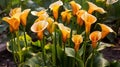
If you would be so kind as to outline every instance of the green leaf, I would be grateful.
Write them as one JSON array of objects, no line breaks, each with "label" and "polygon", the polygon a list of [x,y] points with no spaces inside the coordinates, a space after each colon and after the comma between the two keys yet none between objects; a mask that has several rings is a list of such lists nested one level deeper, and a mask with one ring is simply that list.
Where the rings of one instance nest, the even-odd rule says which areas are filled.
[{"label": "green leaf", "polygon": [[65,52],[67,56],[75,58],[75,52],[73,48],[70,48],[66,47],[65,50]]},{"label": "green leaf", "polygon": [[120,61],[114,61],[110,63],[110,67],[120,67]]}]

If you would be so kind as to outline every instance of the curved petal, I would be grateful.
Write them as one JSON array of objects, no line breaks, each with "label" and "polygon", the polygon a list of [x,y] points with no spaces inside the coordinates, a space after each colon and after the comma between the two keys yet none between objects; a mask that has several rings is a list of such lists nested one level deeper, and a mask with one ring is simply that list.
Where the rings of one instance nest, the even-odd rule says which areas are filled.
[{"label": "curved petal", "polygon": [[30,11],[30,9],[27,9],[23,11],[20,17],[21,21],[21,24],[24,26],[26,26],[26,22],[28,14]]},{"label": "curved petal", "polygon": [[78,51],[79,48],[81,43],[83,42],[83,39],[81,35],[73,35],[72,38],[72,40],[75,44],[74,48],[76,52],[77,51]]},{"label": "curved petal", "polygon": [[79,11],[81,8],[81,6],[77,3],[75,1],[71,1],[70,4],[72,8],[73,14],[74,15],[76,15],[77,11]]},{"label": "curved petal", "polygon": [[58,26],[62,33],[62,36],[63,42],[66,42],[67,38],[71,37],[70,36],[70,33],[71,29],[65,26],[61,23],[59,23]]},{"label": "curved petal", "polygon": [[9,14],[11,16],[12,16],[17,13],[21,13],[21,8],[19,7],[17,8],[11,9],[11,10]]},{"label": "curved petal", "polygon": [[48,24],[48,22],[44,21],[40,21],[35,23],[31,26],[31,31],[35,32],[39,32],[42,31],[47,28]]},{"label": "curved petal", "polygon": [[89,6],[88,13],[92,14],[94,11],[97,11],[101,13],[102,14],[107,12],[102,8],[97,6],[91,2],[87,2]]},{"label": "curved petal", "polygon": [[89,37],[89,38],[92,42],[92,47],[95,48],[96,48],[97,44],[97,41],[101,39],[102,35],[100,31],[95,31],[91,33]]},{"label": "curved petal", "polygon": [[110,27],[104,24],[100,24],[99,22],[99,24],[102,30],[102,39],[107,36],[110,32],[114,32]]}]

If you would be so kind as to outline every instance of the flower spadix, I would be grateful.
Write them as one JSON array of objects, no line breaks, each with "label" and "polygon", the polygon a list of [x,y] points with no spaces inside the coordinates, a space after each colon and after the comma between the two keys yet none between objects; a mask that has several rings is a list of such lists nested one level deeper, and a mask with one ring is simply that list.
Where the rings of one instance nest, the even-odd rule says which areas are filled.
[{"label": "flower spadix", "polygon": [[71,11],[67,9],[61,13],[62,19],[63,22],[67,21],[67,23],[69,23],[72,16],[71,12],[69,12]]},{"label": "flower spadix", "polygon": [[78,51],[81,43],[83,42],[83,37],[80,35],[73,35],[72,38],[73,43],[74,41],[75,46],[74,47],[75,51]]},{"label": "flower spadix", "polygon": [[83,24],[83,19],[82,21],[81,16],[87,11],[84,10],[80,10],[76,13],[77,17],[77,22],[81,27]]},{"label": "flower spadix", "polygon": [[73,14],[74,15],[76,15],[77,11],[79,11],[81,9],[81,5],[80,5],[74,1],[71,1],[70,4],[72,8]]},{"label": "flower spadix", "polygon": [[48,22],[46,21],[41,21],[34,23],[31,27],[31,31],[37,33],[37,35],[40,41],[43,37],[43,31],[47,28],[48,24]]},{"label": "flower spadix", "polygon": [[95,48],[97,47],[97,43],[101,38],[102,36],[100,31],[95,31],[90,34],[89,38],[92,42],[92,47]]},{"label": "flower spadix", "polygon": [[26,26],[27,18],[28,14],[30,11],[30,9],[25,9],[21,14],[20,18],[21,22],[22,25],[25,26]]},{"label": "flower spadix", "polygon": [[110,32],[114,32],[110,27],[104,24],[100,24],[99,22],[99,24],[102,30],[102,39],[107,36]]},{"label": "flower spadix", "polygon": [[97,21],[97,18],[94,16],[86,12],[81,16],[82,19],[85,23],[85,27],[86,31],[85,29],[86,33],[87,35],[90,31],[91,27],[91,25]]},{"label": "flower spadix", "polygon": [[63,42],[66,42],[67,38],[71,37],[70,36],[70,33],[71,29],[70,28],[65,26],[61,23],[57,24],[62,33],[62,36]]},{"label": "flower spadix", "polygon": [[63,5],[63,2],[60,0],[58,1],[57,1],[51,4],[49,7],[52,11],[53,13],[53,15],[56,21],[58,18],[58,13],[59,7]]},{"label": "flower spadix", "polygon": [[102,8],[97,6],[91,2],[87,2],[89,6],[88,13],[92,14],[95,10],[96,11],[102,14],[107,12]]}]

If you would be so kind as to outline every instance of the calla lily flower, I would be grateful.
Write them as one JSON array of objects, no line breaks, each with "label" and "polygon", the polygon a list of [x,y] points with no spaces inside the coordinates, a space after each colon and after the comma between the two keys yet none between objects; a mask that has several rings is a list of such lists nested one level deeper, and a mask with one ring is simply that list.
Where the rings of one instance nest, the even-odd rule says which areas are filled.
[{"label": "calla lily flower", "polygon": [[71,29],[65,26],[61,23],[60,23],[58,24],[57,24],[62,33],[62,36],[63,42],[66,42],[67,38],[71,37],[70,36],[70,33]]},{"label": "calla lily flower", "polygon": [[20,18],[21,20],[21,24],[24,26],[26,26],[26,22],[28,14],[30,10],[31,9],[28,9],[24,10],[21,14]]},{"label": "calla lily flower", "polygon": [[81,6],[77,3],[75,1],[71,1],[70,4],[72,8],[73,14],[73,15],[77,15],[76,14],[81,8]]},{"label": "calla lily flower", "polygon": [[87,11],[84,10],[80,10],[76,13],[77,17],[77,22],[81,27],[83,24],[83,19],[82,21],[81,16]]},{"label": "calla lily flower", "polygon": [[113,4],[119,1],[120,0],[106,0],[106,4],[108,5]]},{"label": "calla lily flower", "polygon": [[97,47],[97,43],[101,38],[102,36],[100,31],[95,31],[90,34],[89,38],[92,42],[92,47],[95,48]]},{"label": "calla lily flower", "polygon": [[73,41],[75,45],[74,48],[76,52],[79,50],[80,45],[83,41],[83,39],[81,35],[73,35],[72,37],[72,41]]},{"label": "calla lily flower", "polygon": [[20,21],[20,14],[22,13],[17,13],[15,14],[11,17],[3,17],[2,20],[6,21],[10,26],[10,32],[14,32],[18,30],[19,29]]},{"label": "calla lily flower", "polygon": [[48,24],[48,22],[46,21],[41,21],[34,23],[31,27],[31,31],[37,33],[38,38],[40,41],[43,37],[43,31],[47,28]]},{"label": "calla lily flower", "polygon": [[21,13],[21,8],[19,7],[17,8],[11,9],[11,12],[10,10],[9,16],[11,17],[17,13]]},{"label": "calla lily flower", "polygon": [[35,16],[38,16],[38,19],[35,20],[35,22],[40,22],[38,21],[46,20],[49,16],[46,11],[47,10],[42,10],[38,12],[36,11],[32,11],[31,14]]},{"label": "calla lily flower", "polygon": [[67,21],[69,23],[72,16],[73,15],[69,12],[71,11],[67,9],[61,13],[62,19],[63,22]]},{"label": "calla lily flower", "polygon": [[48,18],[47,19],[48,24],[47,29],[49,32],[50,33],[52,33],[54,31],[55,27],[54,20],[50,17]]},{"label": "calla lily flower", "polygon": [[88,13],[92,14],[94,11],[97,11],[102,14],[107,12],[102,8],[97,6],[91,2],[87,2],[89,6]]},{"label": "calla lily flower", "polygon": [[60,0],[58,1],[57,1],[51,4],[49,7],[53,12],[53,15],[55,19],[56,21],[58,17],[58,13],[59,7],[63,5],[63,2]]},{"label": "calla lily flower", "polygon": [[100,24],[99,22],[99,24],[102,30],[102,39],[107,36],[110,32],[114,32],[110,27],[104,24]]},{"label": "calla lily flower", "polygon": [[91,27],[91,25],[97,21],[97,18],[96,17],[92,15],[87,13],[86,11],[81,17],[82,19],[85,23],[85,27],[86,31],[85,29],[87,35],[88,34],[89,34]]}]

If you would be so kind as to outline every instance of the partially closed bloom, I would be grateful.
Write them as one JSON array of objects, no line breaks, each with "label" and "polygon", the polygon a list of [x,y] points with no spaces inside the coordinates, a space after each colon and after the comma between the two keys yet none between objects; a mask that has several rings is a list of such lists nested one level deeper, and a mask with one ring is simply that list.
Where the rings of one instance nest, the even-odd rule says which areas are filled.
[{"label": "partially closed bloom", "polygon": [[22,25],[25,26],[26,26],[27,18],[28,14],[30,10],[31,9],[25,9],[21,14],[20,18],[21,22]]},{"label": "partially closed bloom", "polygon": [[10,26],[10,32],[13,32],[18,30],[19,29],[20,21],[20,14],[22,13],[17,13],[15,14],[11,17],[3,17],[2,21],[3,20],[6,21]]},{"label": "partially closed bloom", "polygon": [[102,14],[107,12],[102,8],[97,6],[91,2],[87,2],[89,6],[88,13],[92,14],[94,11],[97,11]]},{"label": "partially closed bloom", "polygon": [[48,24],[48,22],[44,21],[41,21],[34,23],[31,28],[31,31],[37,33],[37,35],[40,41],[43,37],[43,31],[47,28]]},{"label": "partially closed bloom", "polygon": [[95,31],[91,33],[89,37],[89,38],[92,42],[92,47],[95,48],[96,48],[97,44],[97,43],[101,38],[102,36],[100,31]]},{"label": "partially closed bloom", "polygon": [[81,8],[81,6],[77,3],[75,1],[71,1],[70,4],[72,8],[73,14],[73,15],[77,15],[76,14]]},{"label": "partially closed bloom", "polygon": [[63,22],[67,21],[69,23],[72,16],[71,12],[69,12],[71,11],[67,9],[61,13],[62,19]]},{"label": "partially closed bloom", "polygon": [[58,13],[59,7],[63,5],[63,2],[60,0],[58,1],[57,1],[51,4],[49,7],[53,12],[53,15],[56,20],[58,19]]},{"label": "partially closed bloom", "polygon": [[99,22],[99,24],[102,30],[102,39],[106,36],[111,32],[114,32],[110,27],[104,24],[100,24]]},{"label": "partially closed bloom", "polygon": [[85,25],[85,26],[86,31],[85,29],[86,33],[87,35],[90,31],[91,27],[92,24],[96,22],[97,18],[96,17],[92,15],[87,13],[86,11],[81,17],[83,21],[84,19]]},{"label": "partially closed bloom", "polygon": [[53,32],[55,28],[55,24],[54,20],[50,17],[48,18],[47,19],[48,24],[47,29],[49,32],[50,33],[52,33]]},{"label": "partially closed bloom", "polygon": [[62,36],[63,42],[66,42],[67,38],[71,37],[70,36],[70,33],[71,29],[65,26],[61,23],[59,23],[58,26],[62,33]]},{"label": "partially closed bloom", "polygon": [[19,7],[17,8],[11,9],[10,14],[9,12],[9,16],[12,16],[16,14],[17,13],[21,13],[21,8]]},{"label": "partially closed bloom", "polygon": [[83,19],[82,21],[81,16],[87,11],[84,10],[80,10],[76,13],[77,17],[77,22],[81,27],[83,24]]},{"label": "partially closed bloom", "polygon": [[72,41],[73,41],[75,45],[74,48],[76,52],[79,50],[80,45],[83,41],[83,39],[81,35],[73,35],[72,37]]}]

